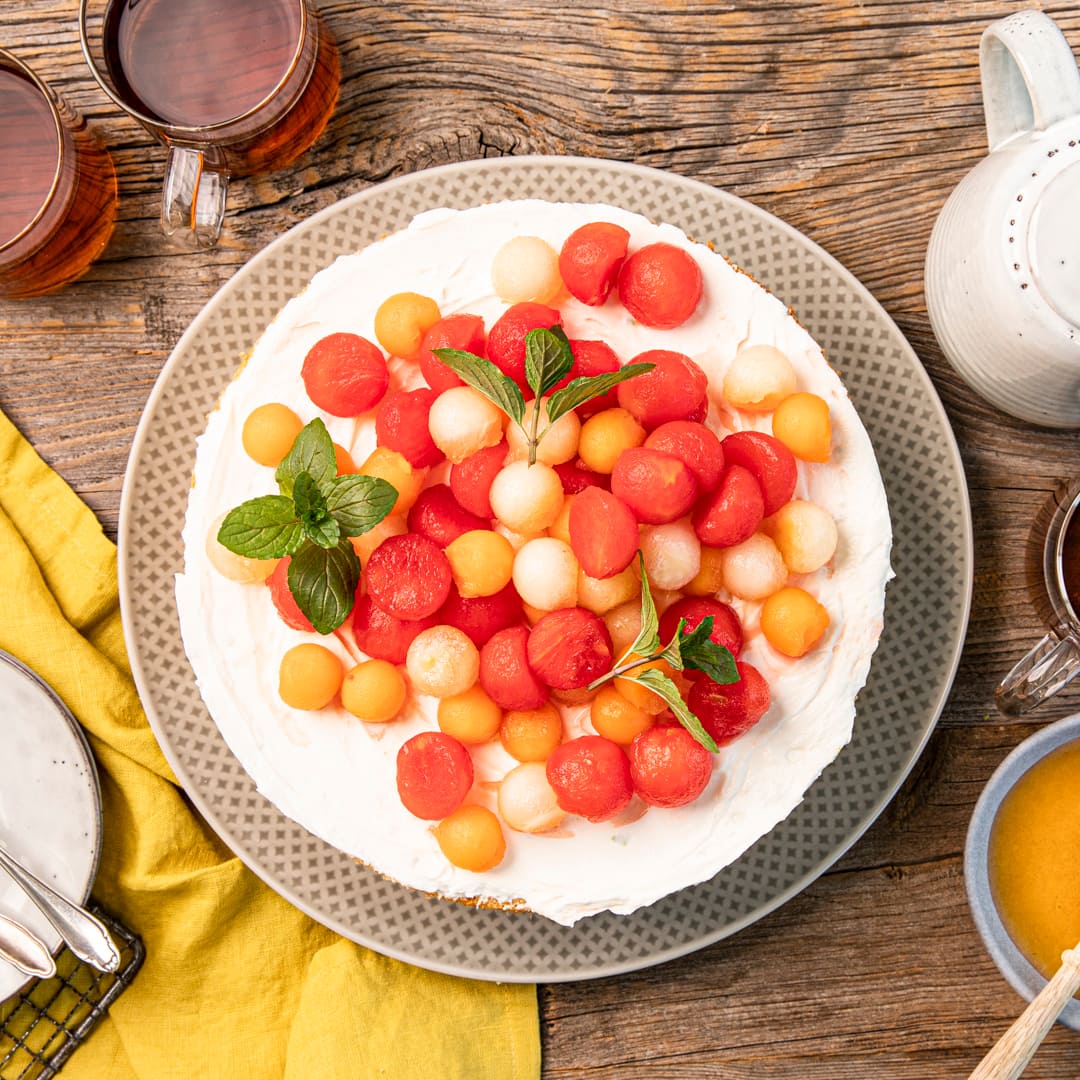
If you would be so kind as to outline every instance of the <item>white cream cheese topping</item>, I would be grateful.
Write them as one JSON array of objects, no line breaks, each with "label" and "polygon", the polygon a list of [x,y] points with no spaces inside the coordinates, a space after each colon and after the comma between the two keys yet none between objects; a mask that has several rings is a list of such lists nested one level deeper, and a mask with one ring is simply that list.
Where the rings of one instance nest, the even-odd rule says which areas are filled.
[{"label": "white cream cheese topping", "polygon": [[[175,585],[183,639],[205,703],[231,749],[268,799],[311,832],[395,880],[428,893],[520,905],[565,925],[604,910],[625,914],[714,875],[786,816],[851,737],[855,695],[862,688],[880,633],[892,538],[885,494],[870,442],[836,373],[781,301],[677,229],[609,206],[518,201],[422,214],[406,229],[338,261],[315,276],[307,290],[286,304],[225,394],[201,435],[184,534],[186,564]],[[375,446],[373,416],[342,420],[320,413],[306,396],[299,370],[308,349],[329,332],[354,332],[374,341],[374,312],[387,296],[408,290],[435,298],[444,316],[462,311],[482,315],[488,329],[506,307],[492,292],[489,269],[496,251],[514,235],[540,236],[558,250],[574,228],[597,219],[622,224],[631,234],[630,251],[659,239],[691,250],[703,272],[704,294],[695,315],[677,330],[657,331],[635,323],[614,297],[596,309],[571,299],[559,304],[569,338],[605,340],[626,363],[646,349],[665,348],[687,353],[707,372],[712,390],[709,423],[721,433],[750,426],[769,431],[769,418],[729,410],[714,392],[740,345],[774,344],[792,359],[800,390],[815,392],[830,404],[834,450],[829,464],[800,463],[796,496],[817,502],[833,513],[841,541],[829,566],[796,581],[826,606],[832,623],[820,645],[800,660],[789,660],[768,646],[758,628],[758,604],[733,600],[748,637],[742,657],[760,670],[772,688],[771,710],[755,728],[719,753],[710,785],[694,803],[597,824],[571,816],[551,834],[527,835],[506,830],[507,853],[501,865],[483,875],[455,868],[442,856],[428,823],[406,812],[395,790],[395,757],[400,746],[418,731],[436,728],[436,699],[412,694],[401,717],[385,725],[365,725],[336,704],[316,713],[290,710],[277,694],[278,665],[285,650],[304,640],[319,640],[338,653],[348,667],[364,657],[349,642],[290,630],[275,613],[266,586],[237,584],[216,573],[205,556],[205,539],[220,513],[258,495],[277,493],[272,470],[253,463],[240,446],[243,421],[254,408],[268,402],[286,403],[306,422],[321,414],[333,438],[360,464]],[[474,749],[476,779],[471,797],[494,808],[498,781],[515,763],[497,743]],[[391,390],[424,385],[413,365],[391,360]],[[587,708],[564,709],[568,738],[589,730]],[[427,482],[445,479],[445,470],[435,469]]]}]

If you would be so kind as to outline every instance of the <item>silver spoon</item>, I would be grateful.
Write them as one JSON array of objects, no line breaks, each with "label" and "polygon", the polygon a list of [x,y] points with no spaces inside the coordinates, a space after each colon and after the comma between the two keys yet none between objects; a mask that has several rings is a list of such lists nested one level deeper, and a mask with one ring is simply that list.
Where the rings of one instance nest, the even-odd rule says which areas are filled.
[{"label": "silver spoon", "polygon": [[20,923],[0,915],[0,956],[26,975],[49,979],[56,971],[55,961],[44,944],[38,937]]},{"label": "silver spoon", "polygon": [[113,972],[119,967],[120,953],[104,925],[88,911],[60,895],[33,874],[0,846],[0,866],[11,876],[59,933],[74,955],[102,971]]}]

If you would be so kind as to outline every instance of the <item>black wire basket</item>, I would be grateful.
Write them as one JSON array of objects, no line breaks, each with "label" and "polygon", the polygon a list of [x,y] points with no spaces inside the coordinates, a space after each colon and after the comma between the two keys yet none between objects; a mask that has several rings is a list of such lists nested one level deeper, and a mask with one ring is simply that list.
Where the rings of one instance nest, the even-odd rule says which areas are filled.
[{"label": "black wire basket", "polygon": [[46,1080],[56,1074],[74,1051],[84,1042],[115,1000],[131,983],[144,960],[144,948],[140,938],[95,905],[90,908],[107,926],[120,950],[121,958],[117,972],[101,972],[77,958],[66,947],[56,958],[57,973],[49,979],[31,981],[21,992],[0,1004],[0,1080]]}]

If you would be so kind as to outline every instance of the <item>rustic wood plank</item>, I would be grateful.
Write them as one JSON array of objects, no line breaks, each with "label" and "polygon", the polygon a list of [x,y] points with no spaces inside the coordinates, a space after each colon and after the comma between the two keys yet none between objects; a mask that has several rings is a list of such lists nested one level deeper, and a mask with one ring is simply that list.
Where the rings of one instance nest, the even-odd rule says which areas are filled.
[{"label": "rustic wood plank", "polygon": [[[318,0],[342,49],[343,82],[338,110],[318,144],[290,169],[232,184],[227,225],[219,248],[198,256],[168,250],[157,228],[163,150],[101,93],[82,62],[72,0],[25,0],[0,7],[0,40],[17,51],[87,116],[118,163],[120,222],[104,256],[82,281],[49,298],[0,305],[0,405],[115,533],[124,465],[143,405],[172,347],[205,302],[249,257],[285,229],[341,198],[391,177],[446,162],[525,153],[579,154],[638,162],[724,187],[785,219],[842,261],[885,305],[924,362],[952,423],[967,475],[974,521],[975,577],[969,636],[940,727],[898,797],[834,870],[781,910],[726,942],[672,964],[611,980],[544,987],[541,996],[546,1077],[940,1077],[965,1075],[1021,1008],[978,942],[964,900],[960,860],[967,820],[986,777],[1033,725],[1003,723],[993,710],[992,687],[1041,630],[1024,567],[1031,520],[1055,484],[1078,471],[1078,434],[1038,430],[1001,414],[975,396],[945,362],[929,328],[922,288],[922,263],[933,221],[951,188],[986,152],[976,56],[985,24],[1027,5],[1003,0],[820,0],[658,3],[628,0],[554,8],[532,1],[494,7],[485,0],[359,5],[349,0]],[[1035,1059],[1034,1074],[1062,1080],[1080,1075],[1077,1036],[1055,1028]],[[1041,4],[1080,49],[1080,10],[1069,0]],[[1038,724],[1080,708],[1080,687],[1040,710]]]}]

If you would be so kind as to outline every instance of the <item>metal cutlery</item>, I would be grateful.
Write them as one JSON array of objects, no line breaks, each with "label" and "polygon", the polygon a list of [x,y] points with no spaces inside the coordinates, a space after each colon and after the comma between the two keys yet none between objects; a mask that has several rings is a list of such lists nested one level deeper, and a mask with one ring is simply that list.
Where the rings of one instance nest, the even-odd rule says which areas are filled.
[{"label": "metal cutlery", "polygon": [[62,896],[33,874],[2,847],[0,847],[0,865],[21,888],[61,936],[74,955],[102,971],[113,972],[119,967],[120,953],[110,934],[101,921],[83,908]]},{"label": "metal cutlery", "polygon": [[0,957],[13,965],[24,974],[41,978],[48,978],[56,973],[55,961],[44,944],[37,936],[21,924],[0,914]]}]

